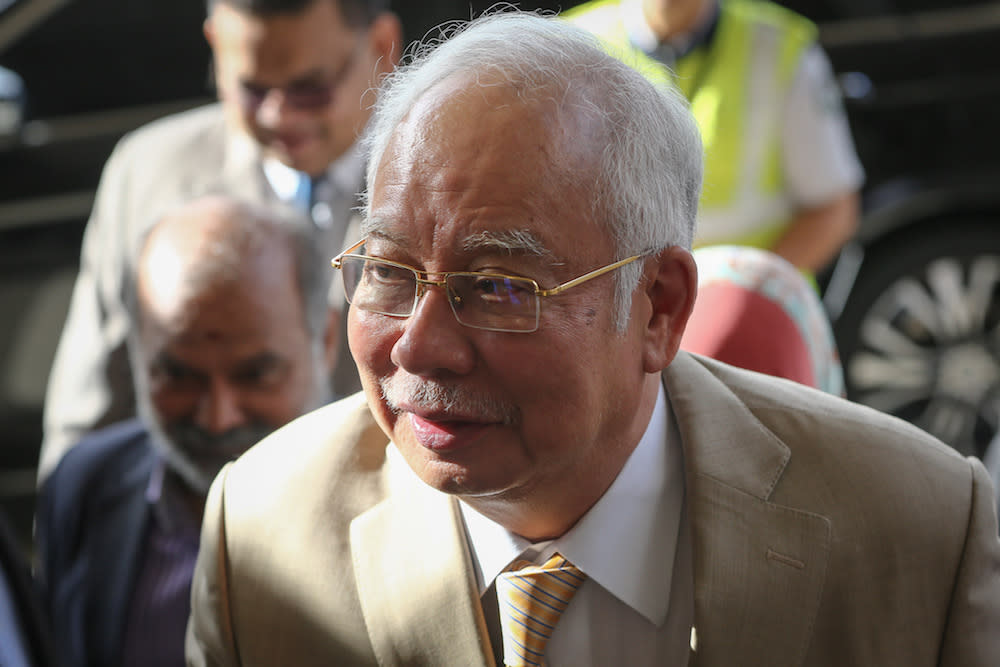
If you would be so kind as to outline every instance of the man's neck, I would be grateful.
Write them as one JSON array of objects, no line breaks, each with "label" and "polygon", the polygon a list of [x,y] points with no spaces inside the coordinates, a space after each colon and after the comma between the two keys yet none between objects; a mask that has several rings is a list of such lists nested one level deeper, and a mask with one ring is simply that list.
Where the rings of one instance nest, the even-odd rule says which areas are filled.
[{"label": "man's neck", "polygon": [[643,1],[642,5],[643,15],[650,28],[661,43],[680,36],[696,32],[704,26],[711,19],[717,0],[705,0],[699,4],[693,5],[689,8],[671,10],[658,7],[656,2]]},{"label": "man's neck", "polygon": [[659,374],[649,374],[639,395],[639,403],[630,426],[617,439],[605,438],[601,447],[589,451],[590,456],[580,460],[575,467],[557,480],[544,480],[533,489],[519,490],[514,498],[508,492],[490,496],[462,497],[462,501],[481,514],[510,531],[532,542],[558,538],[568,532],[600,499],[613,484],[648,428],[662,387]]}]

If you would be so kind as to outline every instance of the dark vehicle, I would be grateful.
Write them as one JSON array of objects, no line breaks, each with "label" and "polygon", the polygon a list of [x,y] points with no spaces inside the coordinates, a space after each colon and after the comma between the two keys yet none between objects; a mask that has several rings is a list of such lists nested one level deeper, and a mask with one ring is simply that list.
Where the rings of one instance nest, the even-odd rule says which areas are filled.
[{"label": "dark vehicle", "polygon": [[843,359],[850,398],[911,421],[966,454],[982,455],[1000,424],[1000,244],[1000,134],[994,121],[1000,112],[1000,53],[993,47],[1000,38],[1000,3],[911,0],[872,2],[830,0],[825,7],[806,2],[789,3],[820,22],[822,40],[840,77],[858,150],[867,172],[862,227],[856,242],[845,250],[833,271],[825,293]]},{"label": "dark vehicle", "polygon": [[[784,3],[816,21],[841,82],[857,144],[867,173],[862,231],[825,278],[825,299],[834,318],[851,398],[913,421],[963,452],[980,454],[1000,425],[1000,231],[995,220],[1000,211],[1000,135],[992,121],[1000,115],[1000,54],[992,47],[1000,37],[1000,2],[905,0],[789,0]],[[0,267],[0,474],[0,503],[12,512],[23,535],[30,535],[44,388],[77,268],[81,236],[104,160],[121,135],[151,119],[210,100],[209,53],[201,34],[204,0],[0,0]],[[493,3],[453,0],[395,1],[410,40],[451,18],[469,18]],[[556,2],[537,2],[522,7],[556,9]]]}]

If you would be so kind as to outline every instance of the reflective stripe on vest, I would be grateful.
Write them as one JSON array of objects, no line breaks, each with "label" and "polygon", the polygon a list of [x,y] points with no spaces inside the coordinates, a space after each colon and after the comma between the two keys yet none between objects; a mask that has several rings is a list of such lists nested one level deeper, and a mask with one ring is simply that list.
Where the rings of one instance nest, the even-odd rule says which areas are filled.
[{"label": "reflective stripe on vest", "polygon": [[724,243],[772,247],[787,228],[793,208],[786,194],[781,151],[781,131],[784,100],[802,53],[816,38],[815,26],[803,18],[773,4],[752,0],[722,0],[718,25],[712,40],[712,54],[700,47],[678,61],[674,72],[630,44],[625,28],[620,0],[597,0],[567,11],[564,18],[596,34],[607,44],[609,51],[659,85],[675,85],[691,102],[691,108],[700,129],[706,153],[704,186],[699,209],[696,245]]}]

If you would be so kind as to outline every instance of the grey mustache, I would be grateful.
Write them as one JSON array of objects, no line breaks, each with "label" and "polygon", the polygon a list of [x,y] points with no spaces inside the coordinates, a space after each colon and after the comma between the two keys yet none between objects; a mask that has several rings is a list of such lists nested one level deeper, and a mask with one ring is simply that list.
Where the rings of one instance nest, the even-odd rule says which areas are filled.
[{"label": "grey mustache", "polygon": [[413,378],[400,379],[394,376],[378,380],[383,398],[391,411],[398,415],[404,411],[400,406],[405,405],[410,409],[418,409],[430,412],[439,412],[486,421],[512,424],[518,422],[519,412],[518,408],[510,403],[482,393],[475,393],[467,389],[432,381]]}]

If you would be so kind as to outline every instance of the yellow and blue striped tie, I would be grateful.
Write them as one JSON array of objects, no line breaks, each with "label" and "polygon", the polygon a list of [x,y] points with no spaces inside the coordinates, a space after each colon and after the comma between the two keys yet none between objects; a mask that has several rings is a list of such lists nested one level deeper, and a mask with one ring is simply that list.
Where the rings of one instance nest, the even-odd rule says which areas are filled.
[{"label": "yellow and blue striped tie", "polygon": [[545,646],[554,629],[556,623],[585,578],[581,571],[560,555],[556,554],[540,567],[525,561],[516,561],[510,570],[499,575],[496,580],[496,585],[502,629],[504,650],[504,663],[506,667],[535,667],[543,665]]}]

